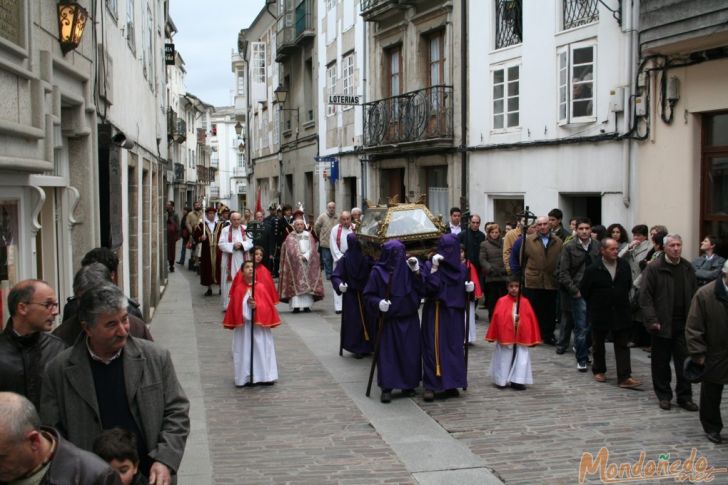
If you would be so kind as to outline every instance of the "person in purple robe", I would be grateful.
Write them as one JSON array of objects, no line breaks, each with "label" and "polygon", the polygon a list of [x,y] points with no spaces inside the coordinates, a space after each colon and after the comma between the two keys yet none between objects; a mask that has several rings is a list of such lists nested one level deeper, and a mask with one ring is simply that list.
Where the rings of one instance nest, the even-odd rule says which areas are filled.
[{"label": "person in purple robe", "polygon": [[474,291],[474,283],[469,281],[467,269],[460,263],[460,246],[458,238],[451,234],[445,234],[439,240],[436,254],[424,265],[425,301],[422,316],[422,340],[424,401],[433,401],[436,393],[445,397],[455,397],[459,395],[458,388],[467,388],[467,372],[465,364],[465,346],[464,322],[466,303],[466,293]]},{"label": "person in purple robe", "polygon": [[350,233],[346,235],[347,249],[342,258],[332,272],[331,281],[333,288],[337,294],[343,295],[341,320],[340,341],[341,348],[353,354],[355,358],[359,359],[372,352],[375,339],[376,317],[366,303],[362,293],[368,281],[373,262],[369,256],[364,255],[355,233]]},{"label": "person in purple robe", "polygon": [[382,245],[379,261],[373,267],[364,294],[367,303],[374,311],[379,310],[378,331],[381,332],[379,347],[377,383],[381,390],[381,402],[390,403],[392,389],[401,389],[404,396],[413,396],[416,388],[420,384],[422,370],[421,361],[420,324],[418,310],[424,287],[418,265],[408,265],[404,246],[399,240],[390,240]]}]

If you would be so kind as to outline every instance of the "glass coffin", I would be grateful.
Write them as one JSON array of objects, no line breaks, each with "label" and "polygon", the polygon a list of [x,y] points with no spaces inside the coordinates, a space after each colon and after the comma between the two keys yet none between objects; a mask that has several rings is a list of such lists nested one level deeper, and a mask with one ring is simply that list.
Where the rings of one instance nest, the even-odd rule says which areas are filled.
[{"label": "glass coffin", "polygon": [[409,254],[424,256],[435,248],[439,237],[444,233],[444,228],[439,217],[435,218],[425,205],[419,204],[401,204],[396,206],[384,207],[370,207],[364,212],[361,225],[356,231],[366,252],[378,256],[379,248],[386,240],[397,239],[404,243]]}]

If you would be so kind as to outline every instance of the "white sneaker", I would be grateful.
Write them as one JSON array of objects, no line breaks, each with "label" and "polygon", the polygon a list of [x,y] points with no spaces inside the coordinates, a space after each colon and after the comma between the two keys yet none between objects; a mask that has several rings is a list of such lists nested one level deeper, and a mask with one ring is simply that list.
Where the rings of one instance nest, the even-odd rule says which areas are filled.
[{"label": "white sneaker", "polygon": [[587,364],[585,363],[577,363],[577,370],[580,372],[587,372]]}]

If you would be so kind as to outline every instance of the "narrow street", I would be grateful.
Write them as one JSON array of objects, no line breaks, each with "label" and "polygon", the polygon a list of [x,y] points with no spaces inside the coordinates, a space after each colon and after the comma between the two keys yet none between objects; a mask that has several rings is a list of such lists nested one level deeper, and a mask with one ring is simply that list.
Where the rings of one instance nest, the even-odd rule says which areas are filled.
[{"label": "narrow street", "polygon": [[[661,411],[651,390],[648,354],[638,349],[632,351],[633,375],[643,382],[643,391],[622,390],[616,386],[612,351],[608,350],[608,382],[594,383],[591,373],[577,373],[572,354],[556,355],[551,347],[534,348],[532,356],[535,384],[524,392],[496,389],[490,384],[487,369],[493,346],[480,339],[470,350],[469,389],[458,398],[425,403],[419,391],[415,398],[395,398],[390,405],[381,405],[376,385],[370,399],[364,396],[370,360],[338,356],[338,315],[334,314],[329,286],[326,300],[315,304],[312,313],[292,315],[284,304],[279,306],[283,322],[274,332],[280,379],[273,387],[235,388],[232,377],[231,334],[220,325],[222,315],[218,296],[205,297],[195,274],[177,265],[150,326],[157,342],[171,350],[180,379],[191,401],[192,430],[179,475],[181,484],[262,484],[266,483],[353,484],[396,483],[444,484],[539,483],[578,484],[578,470],[583,451],[595,455],[602,446],[609,450],[609,464],[636,463],[642,450],[647,461],[669,453],[669,462],[687,459],[693,447],[715,469],[728,466],[726,450],[705,440],[697,415],[674,406],[671,411]],[[728,474],[716,472],[715,483],[726,483]],[[599,483],[598,474],[589,474],[585,483]],[[481,311],[478,332],[481,339],[485,331]],[[697,403],[700,386],[694,386],[694,396]]]}]

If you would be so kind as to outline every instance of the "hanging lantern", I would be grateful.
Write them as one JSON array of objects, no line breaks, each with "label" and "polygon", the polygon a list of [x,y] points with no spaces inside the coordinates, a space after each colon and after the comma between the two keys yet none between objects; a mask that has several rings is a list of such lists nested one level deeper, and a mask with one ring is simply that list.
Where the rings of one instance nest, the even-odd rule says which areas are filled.
[{"label": "hanging lantern", "polygon": [[59,40],[62,51],[64,55],[78,47],[80,43],[88,17],[88,11],[77,3],[69,0],[61,0],[58,4]]}]

